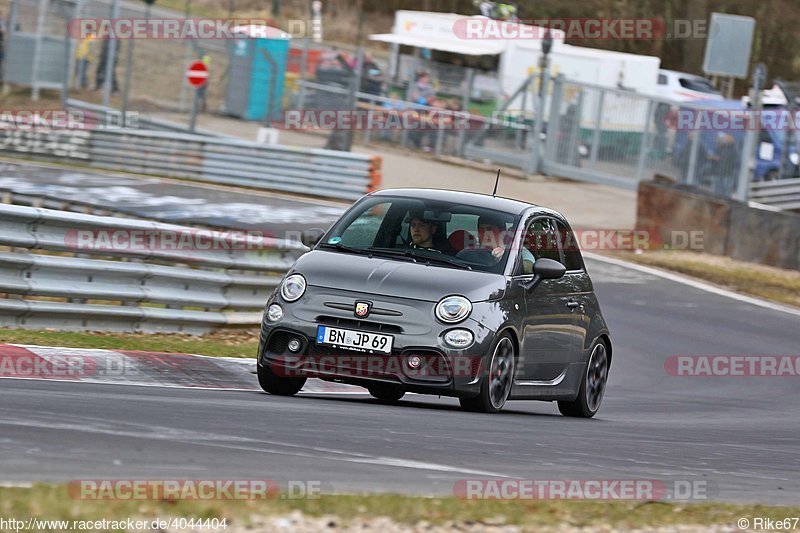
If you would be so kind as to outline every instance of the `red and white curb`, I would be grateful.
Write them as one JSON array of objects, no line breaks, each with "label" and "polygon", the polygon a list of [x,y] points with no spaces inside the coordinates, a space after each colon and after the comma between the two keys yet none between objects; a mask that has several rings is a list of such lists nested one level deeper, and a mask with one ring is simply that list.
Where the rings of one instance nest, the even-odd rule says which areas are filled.
[{"label": "red and white curb", "polygon": [[[90,383],[207,389],[234,391],[261,391],[255,373],[255,360],[251,359],[137,351],[54,347],[25,345],[0,344],[0,378],[47,380]],[[319,394],[368,394],[364,388],[322,381],[317,379],[309,379],[301,392]]]}]

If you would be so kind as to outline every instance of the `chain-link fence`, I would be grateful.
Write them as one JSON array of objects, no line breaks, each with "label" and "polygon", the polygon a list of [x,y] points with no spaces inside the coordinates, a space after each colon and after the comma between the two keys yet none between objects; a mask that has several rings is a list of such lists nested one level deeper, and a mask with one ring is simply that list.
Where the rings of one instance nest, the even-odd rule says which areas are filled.
[{"label": "chain-link fence", "polygon": [[[719,196],[747,198],[751,183],[798,175],[797,132],[712,126],[682,121],[681,117],[713,116],[745,112],[743,106],[732,101],[681,103],[618,88],[579,83],[559,78],[545,85],[542,99],[538,83],[526,83],[509,103],[498,91],[496,75],[478,69],[435,62],[419,56],[400,55],[396,65],[359,50],[313,44],[309,40],[295,39],[289,48],[280,108],[285,111],[324,110],[353,110],[415,117],[414,126],[338,129],[330,132],[328,148],[349,149],[354,141],[367,144],[384,143],[443,156],[458,157],[631,189],[657,174],[681,183],[697,186]],[[111,0],[13,0],[4,73],[6,81],[42,88],[59,88],[67,71],[71,75],[70,97],[98,103],[103,95],[104,59],[109,53],[107,40],[68,39],[67,24],[75,18],[175,18],[174,12],[125,2],[114,15]],[[193,90],[188,87],[184,76],[189,63],[203,57],[211,74],[201,102],[201,111],[225,113],[228,84],[243,84],[231,67],[237,41],[225,39],[118,39],[110,106],[121,107],[126,75],[130,74],[129,110],[146,112],[164,110],[188,113]],[[538,118],[542,124],[540,138],[535,138],[534,126]],[[256,94],[267,94],[268,86],[252,88]],[[429,80],[420,82],[423,71]]]},{"label": "chain-link fence", "polygon": [[755,144],[759,136],[771,143],[780,144],[780,136],[786,132],[749,129],[744,118],[748,112],[743,104],[733,101],[677,102],[622,90],[576,83],[561,79],[554,81],[542,168],[547,173],[634,188],[639,181],[652,179],[656,174],[669,178],[678,183],[694,185],[718,196],[746,198],[750,181],[765,180],[774,157],[763,150],[756,153]]}]

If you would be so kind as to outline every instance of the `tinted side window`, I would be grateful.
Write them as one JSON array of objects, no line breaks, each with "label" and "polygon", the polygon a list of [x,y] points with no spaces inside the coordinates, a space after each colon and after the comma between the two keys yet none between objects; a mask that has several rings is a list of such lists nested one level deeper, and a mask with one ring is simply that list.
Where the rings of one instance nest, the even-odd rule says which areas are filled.
[{"label": "tinted side window", "polygon": [[666,85],[667,83],[667,76],[663,74],[659,74],[657,84],[660,85]]},{"label": "tinted side window", "polygon": [[552,221],[547,218],[540,218],[535,220],[529,225],[524,238],[523,247],[529,251],[536,260],[543,258],[549,258],[557,261],[561,261],[558,245],[556,229]]},{"label": "tinted side window", "polygon": [[582,270],[584,267],[578,244],[578,238],[570,231],[568,231],[565,225],[559,221],[555,221],[558,234],[558,239],[561,244],[562,251],[564,256],[564,264],[567,271]]}]

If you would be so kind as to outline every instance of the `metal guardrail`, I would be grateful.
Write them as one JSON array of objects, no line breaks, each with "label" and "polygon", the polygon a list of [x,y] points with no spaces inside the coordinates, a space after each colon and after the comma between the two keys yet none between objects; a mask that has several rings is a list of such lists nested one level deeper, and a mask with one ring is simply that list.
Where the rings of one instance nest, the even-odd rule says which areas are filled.
[{"label": "metal guardrail", "polygon": [[[223,326],[260,324],[264,303],[287,269],[307,248],[291,241],[198,229],[147,221],[90,215],[22,206],[0,205],[0,246],[9,250],[0,252],[0,300],[0,326],[70,329],[160,332],[175,331],[199,333]],[[204,243],[208,245],[187,248],[180,243]],[[33,253],[34,249],[51,253]]]},{"label": "metal guardrail", "polygon": [[750,186],[750,200],[784,210],[795,210],[800,209],[800,178],[771,181],[753,182]]},{"label": "metal guardrail", "polygon": [[[76,99],[68,99],[66,102],[66,108],[82,111],[98,122],[104,124],[112,124],[121,125],[122,121],[122,114],[120,110]],[[143,130],[154,131],[160,131],[180,133],[188,133],[188,125],[160,119],[149,118],[146,112],[130,111],[128,113],[134,123],[130,127]],[[198,135],[202,135],[212,137],[226,137],[213,131],[197,128],[194,133]]]},{"label": "metal guardrail", "polygon": [[86,162],[90,159],[89,148],[89,132],[80,131],[31,129],[25,130],[4,129],[0,126],[0,152],[7,152],[39,159],[52,160],[70,160]]},{"label": "metal guardrail", "polygon": [[132,172],[271,190],[292,192],[337,199],[354,200],[378,188],[381,180],[381,157],[339,151],[260,144],[248,141],[191,134],[123,129],[66,130],[0,129],[0,151],[53,160],[75,160],[97,168],[123,170]]}]

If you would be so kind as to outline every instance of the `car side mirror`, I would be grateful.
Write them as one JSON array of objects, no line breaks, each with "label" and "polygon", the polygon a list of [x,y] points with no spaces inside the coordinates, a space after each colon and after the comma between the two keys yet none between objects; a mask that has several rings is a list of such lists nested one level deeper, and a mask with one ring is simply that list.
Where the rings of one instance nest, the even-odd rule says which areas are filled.
[{"label": "car side mirror", "polygon": [[304,230],[301,235],[301,243],[308,247],[313,248],[321,240],[325,233],[323,230],[317,229],[311,229],[307,230]]},{"label": "car side mirror", "polygon": [[552,259],[546,258],[542,258],[535,261],[533,270],[534,272],[534,276],[527,286],[527,290],[531,291],[545,279],[558,279],[564,276],[567,268],[561,263]]}]

